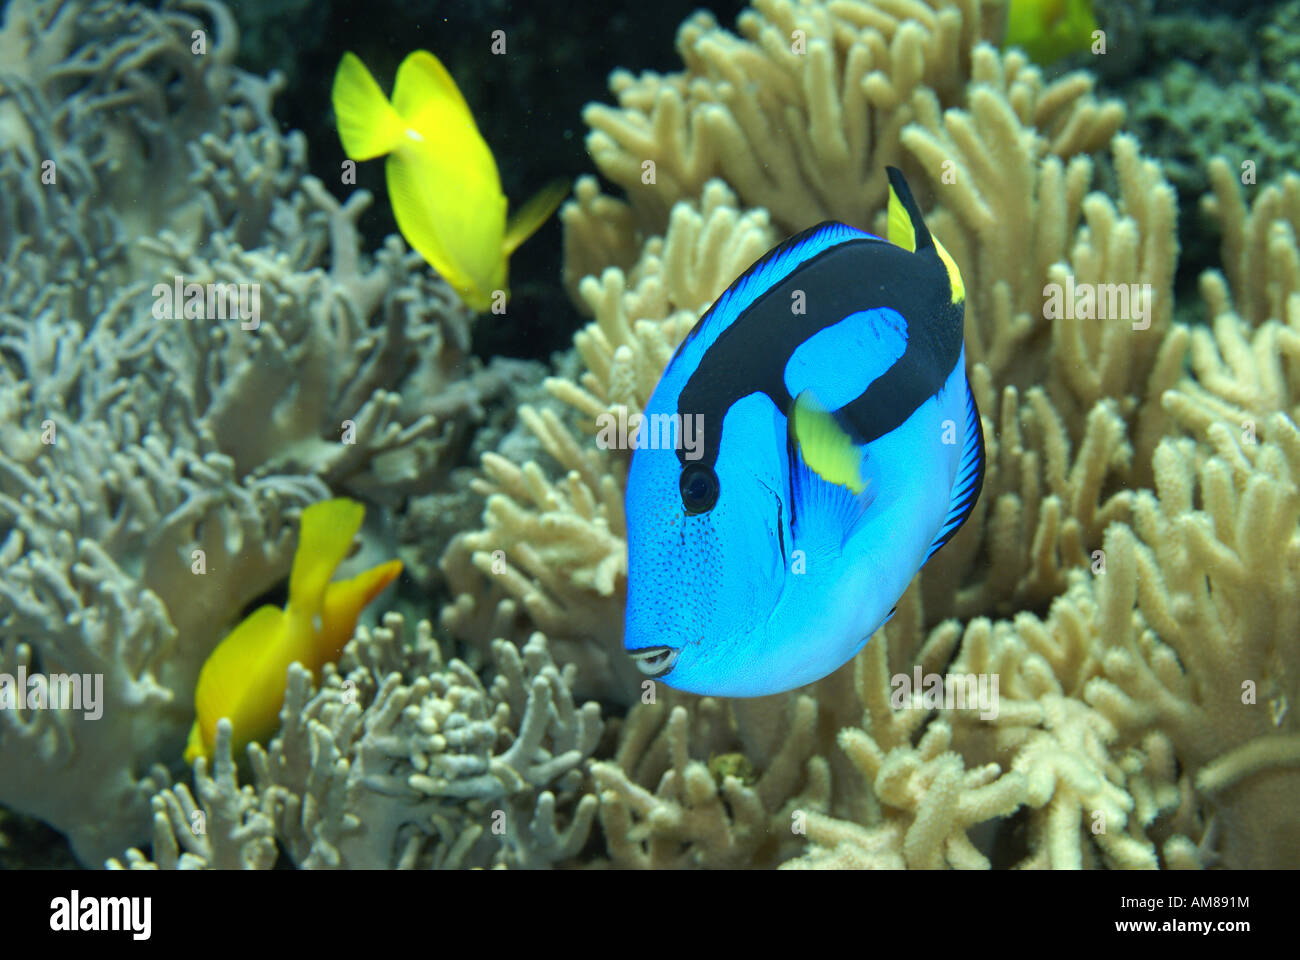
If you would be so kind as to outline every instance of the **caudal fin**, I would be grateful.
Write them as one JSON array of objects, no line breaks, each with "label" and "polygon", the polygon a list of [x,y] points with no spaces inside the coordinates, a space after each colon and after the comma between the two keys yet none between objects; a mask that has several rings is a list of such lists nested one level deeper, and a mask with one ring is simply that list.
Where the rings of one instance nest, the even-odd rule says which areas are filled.
[{"label": "caudal fin", "polygon": [[376,81],[358,57],[348,51],[343,56],[335,75],[331,96],[340,138],[346,155],[356,161],[371,159],[392,152],[401,143],[406,131],[406,124],[384,95]]},{"label": "caudal fin", "polygon": [[901,171],[889,165],[886,169],[890,185],[887,236],[890,242],[910,251],[922,252],[932,248],[939,257],[948,273],[952,303],[964,302],[964,283],[959,269],[951,256],[935,236],[929,232],[919,208]]}]

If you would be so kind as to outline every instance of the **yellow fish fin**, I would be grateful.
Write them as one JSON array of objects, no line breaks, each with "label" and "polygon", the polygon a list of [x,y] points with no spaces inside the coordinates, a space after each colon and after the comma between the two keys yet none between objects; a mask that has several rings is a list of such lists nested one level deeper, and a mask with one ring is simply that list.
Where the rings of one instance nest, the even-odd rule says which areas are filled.
[{"label": "yellow fish fin", "polygon": [[505,256],[509,256],[547,220],[569,193],[569,183],[565,180],[559,179],[549,183],[512,214],[507,225],[503,244]]},{"label": "yellow fish fin", "polygon": [[964,301],[964,282],[958,266],[937,237],[931,234],[937,252],[947,270],[951,292],[951,299],[953,303],[960,303]]},{"label": "yellow fish fin", "polygon": [[922,228],[946,268],[950,285],[952,303],[964,302],[964,284],[960,271],[955,262],[935,235],[925,227],[914,199],[909,196],[907,202],[901,197],[895,184],[895,174],[902,185],[905,193],[910,193],[900,172],[891,169],[887,220],[887,240],[907,250],[915,252],[917,248],[917,225],[908,209],[909,203],[916,212],[917,221],[922,223]]},{"label": "yellow fish fin", "polygon": [[1010,0],[1007,10],[1007,26],[1003,44],[1003,49],[1014,46],[1022,48],[1036,64],[1045,66],[1071,54],[1084,52],[1090,48],[1093,33],[1098,27],[1093,13],[1091,0]]},{"label": "yellow fish fin", "polygon": [[393,107],[402,118],[422,133],[427,121],[436,119],[440,125],[449,121],[467,124],[477,132],[477,126],[468,105],[454,80],[436,56],[426,50],[418,50],[408,54],[399,67],[394,84]]},{"label": "yellow fish fin", "polygon": [[313,504],[302,511],[298,544],[290,577],[288,610],[315,616],[320,610],[326,588],[337,567],[346,557],[364,518],[364,505],[346,498],[336,498]]},{"label": "yellow fish fin", "polygon": [[[238,733],[242,733],[246,725],[244,714],[251,676],[269,652],[281,644],[286,624],[285,612],[274,606],[268,605],[258,608],[230,632],[217,646],[202,667],[195,692],[196,721],[186,752],[186,760],[191,763],[201,747],[203,755],[210,757],[215,737],[216,722],[223,716],[230,718]],[[247,739],[241,743],[237,734],[234,746],[246,745]],[[282,693],[284,677],[279,678]]]},{"label": "yellow fish fin", "polygon": [[185,763],[191,766],[198,757],[202,756],[210,760],[212,745],[204,742],[200,726],[200,721],[196,718],[192,726],[184,754]]},{"label": "yellow fish fin", "polygon": [[502,244],[507,209],[495,160],[480,133],[464,97],[443,65],[429,52],[421,50],[410,53],[398,68],[391,105],[387,103],[377,85],[356,57],[345,56],[336,78],[336,111],[345,148],[354,159],[364,159],[351,149],[367,147],[366,157],[388,153],[386,177],[393,214],[406,241],[477,311],[490,307],[492,291],[505,289],[507,266]]},{"label": "yellow fish fin", "polygon": [[808,390],[803,390],[795,399],[790,412],[791,432],[808,467],[824,480],[844,487],[856,494],[861,494],[868,486],[861,474],[862,450]]},{"label": "yellow fish fin", "polygon": [[376,566],[349,579],[330,583],[325,594],[321,615],[321,628],[316,636],[312,655],[313,663],[306,664],[315,672],[326,663],[337,660],[345,644],[353,635],[360,612],[380,594],[402,571],[402,561],[394,560]]},{"label": "yellow fish fin", "polygon": [[388,101],[374,78],[356,55],[346,52],[335,73],[331,96],[341,142],[347,157],[358,162],[393,152],[407,137],[407,125]]},{"label": "yellow fish fin", "polygon": [[915,251],[916,247],[915,231],[908,211],[891,182],[889,193],[887,221],[887,239],[892,243],[909,251]]}]

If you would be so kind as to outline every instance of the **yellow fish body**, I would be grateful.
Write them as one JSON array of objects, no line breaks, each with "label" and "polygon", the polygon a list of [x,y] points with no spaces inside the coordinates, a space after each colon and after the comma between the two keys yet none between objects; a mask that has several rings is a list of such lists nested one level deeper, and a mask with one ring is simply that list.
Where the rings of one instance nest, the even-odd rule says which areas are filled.
[{"label": "yellow fish body", "polygon": [[1068,55],[1088,50],[1092,42],[1092,33],[1099,28],[1092,11],[1091,0],[1011,0],[1007,14],[1007,28],[1003,48],[1015,46],[1024,50],[1034,62],[1040,65],[1047,65]]},{"label": "yellow fish body", "polygon": [[387,562],[346,580],[331,582],[330,578],[346,556],[365,516],[363,504],[341,498],[316,503],[303,510],[286,608],[264,605],[248,616],[215,648],[200,672],[195,695],[196,715],[185,754],[187,764],[202,756],[211,758],[217,722],[222,716],[230,719],[233,728],[232,753],[239,757],[250,742],[268,740],[278,728],[288,668],[295,660],[317,675],[324,664],[336,660],[353,633],[361,610],[398,576],[402,567],[400,560]]},{"label": "yellow fish body", "polygon": [[507,226],[507,205],[495,160],[454,80],[434,55],[423,50],[410,53],[398,68],[391,104],[359,58],[346,52],[336,72],[331,96],[341,142],[349,159],[360,161],[386,155],[386,181],[395,218],[402,235],[475,311],[488,310],[496,291],[506,292],[508,256],[548,218],[568,191],[564,183],[551,184],[517,211]]}]

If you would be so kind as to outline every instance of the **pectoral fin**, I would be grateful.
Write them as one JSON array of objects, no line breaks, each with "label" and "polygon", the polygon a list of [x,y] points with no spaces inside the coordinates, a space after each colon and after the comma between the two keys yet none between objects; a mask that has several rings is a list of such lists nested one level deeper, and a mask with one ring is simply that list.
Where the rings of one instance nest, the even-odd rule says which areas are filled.
[{"label": "pectoral fin", "polygon": [[809,391],[805,390],[796,397],[790,411],[787,440],[791,491],[791,527],[796,544],[803,546],[822,544],[838,548],[850,537],[864,516],[874,497],[869,478],[863,470],[864,451]]}]

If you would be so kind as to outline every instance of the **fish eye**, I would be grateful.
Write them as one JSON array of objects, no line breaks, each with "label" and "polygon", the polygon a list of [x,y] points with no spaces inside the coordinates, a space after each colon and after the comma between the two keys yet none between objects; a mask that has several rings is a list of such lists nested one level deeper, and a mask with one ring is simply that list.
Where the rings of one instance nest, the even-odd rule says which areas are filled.
[{"label": "fish eye", "polygon": [[678,656],[678,651],[666,646],[658,646],[630,652],[632,658],[641,672],[650,677],[657,677],[669,671],[674,666]]},{"label": "fish eye", "polygon": [[696,515],[711,510],[716,503],[719,495],[719,483],[715,472],[710,466],[700,463],[693,463],[686,466],[681,473],[679,484],[682,501],[688,515]]}]

